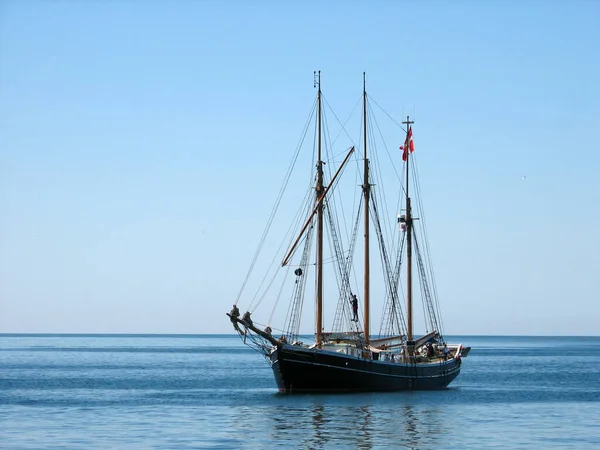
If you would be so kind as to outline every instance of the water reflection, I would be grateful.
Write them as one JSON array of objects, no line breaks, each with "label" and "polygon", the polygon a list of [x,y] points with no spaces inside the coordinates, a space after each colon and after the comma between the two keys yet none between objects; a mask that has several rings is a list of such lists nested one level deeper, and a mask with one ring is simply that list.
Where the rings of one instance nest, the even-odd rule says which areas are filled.
[{"label": "water reflection", "polygon": [[407,442],[410,447],[418,447],[419,439],[419,425],[417,416],[414,413],[414,408],[410,405],[404,405],[402,409],[404,414],[405,422],[406,436]]},{"label": "water reflection", "polygon": [[320,447],[327,443],[330,439],[327,428],[325,413],[325,409],[323,405],[314,405],[311,410],[312,428],[314,432],[313,436],[309,438],[310,442],[309,441],[310,447]]},{"label": "water reflection", "polygon": [[440,407],[432,405],[420,405],[401,395],[392,394],[384,397],[376,395],[336,397],[308,397],[298,398],[290,397],[285,400],[279,400],[271,407],[261,406],[254,416],[246,415],[241,421],[253,421],[260,416],[261,428],[269,434],[269,440],[273,442],[286,443],[306,448],[328,448],[335,447],[367,449],[384,447],[403,448],[443,448],[442,436],[452,435],[452,418],[443,417]]},{"label": "water reflection", "polygon": [[371,418],[372,415],[369,406],[360,406],[361,414],[364,418],[362,428],[362,437],[361,442],[358,443],[358,447],[361,448],[368,449],[372,448],[371,437],[370,431],[372,427]]}]

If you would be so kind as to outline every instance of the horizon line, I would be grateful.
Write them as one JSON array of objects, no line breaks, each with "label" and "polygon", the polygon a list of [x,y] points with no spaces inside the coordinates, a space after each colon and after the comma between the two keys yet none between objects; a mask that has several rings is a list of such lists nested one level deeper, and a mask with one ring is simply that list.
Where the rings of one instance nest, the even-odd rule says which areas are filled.
[{"label": "horizon line", "polygon": [[[96,336],[148,337],[162,336],[169,337],[187,337],[210,336],[221,336],[225,337],[238,336],[236,333],[122,333],[107,333],[95,332],[91,333],[81,332],[0,332],[0,337],[37,336],[44,337],[59,336]],[[534,334],[530,335],[518,334],[447,334],[444,336],[477,337],[524,337],[528,338],[533,337],[545,338],[552,337],[600,337],[600,335],[552,334]],[[304,334],[300,333],[299,336],[306,337],[312,336],[312,334]]]}]

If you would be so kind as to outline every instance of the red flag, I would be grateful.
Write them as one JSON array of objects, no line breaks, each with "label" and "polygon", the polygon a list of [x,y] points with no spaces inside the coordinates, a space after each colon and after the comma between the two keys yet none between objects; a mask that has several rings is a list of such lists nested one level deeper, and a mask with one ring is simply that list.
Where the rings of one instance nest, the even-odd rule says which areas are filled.
[{"label": "red flag", "polygon": [[409,126],[407,136],[404,145],[400,146],[400,149],[404,151],[402,157],[403,161],[407,161],[408,155],[409,150],[411,154],[413,151],[414,153],[414,144],[412,134],[412,127]]}]

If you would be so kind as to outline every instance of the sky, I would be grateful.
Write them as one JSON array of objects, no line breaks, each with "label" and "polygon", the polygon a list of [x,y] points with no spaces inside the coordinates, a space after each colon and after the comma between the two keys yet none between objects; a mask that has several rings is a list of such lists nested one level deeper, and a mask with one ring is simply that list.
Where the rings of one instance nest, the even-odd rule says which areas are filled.
[{"label": "sky", "polygon": [[77,1],[7,0],[0,3],[0,333],[231,333],[232,327],[225,315],[240,289],[279,188],[314,100],[313,70],[321,70],[323,93],[332,108],[345,118],[362,92],[362,72],[366,72],[368,94],[398,120],[409,114],[415,119],[414,132],[437,283],[446,334],[543,335],[597,335],[600,315],[600,191],[598,130],[600,126],[600,3],[592,0],[414,1],[234,1]]}]

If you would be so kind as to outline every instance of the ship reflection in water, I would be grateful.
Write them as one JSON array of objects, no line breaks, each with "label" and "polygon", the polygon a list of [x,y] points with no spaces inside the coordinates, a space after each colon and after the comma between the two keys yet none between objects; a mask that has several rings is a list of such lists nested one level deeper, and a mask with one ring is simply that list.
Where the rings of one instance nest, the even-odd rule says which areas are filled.
[{"label": "ship reflection in water", "polygon": [[284,405],[276,405],[268,409],[260,408],[251,420],[246,414],[245,420],[254,421],[258,415],[270,431],[269,441],[280,443],[288,442],[299,448],[329,448],[333,447],[366,449],[387,446],[398,448],[443,448],[443,443],[439,437],[451,435],[452,418],[443,417],[440,407],[429,405],[416,406],[405,402],[401,394],[394,398],[389,398],[396,394],[389,394],[383,402],[371,395],[326,396],[307,396],[300,401]]}]

